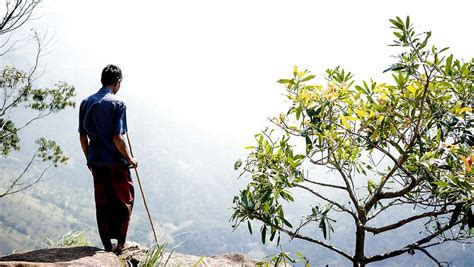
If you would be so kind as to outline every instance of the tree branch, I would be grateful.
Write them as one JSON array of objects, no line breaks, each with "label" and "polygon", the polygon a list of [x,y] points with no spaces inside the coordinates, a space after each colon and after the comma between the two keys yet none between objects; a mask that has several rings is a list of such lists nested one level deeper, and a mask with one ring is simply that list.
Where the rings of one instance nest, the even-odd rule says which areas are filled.
[{"label": "tree branch", "polygon": [[[265,222],[270,226],[273,227],[280,231],[285,233],[291,237],[291,239],[296,238],[308,241],[314,243],[315,243],[329,249],[350,260],[351,261],[353,261],[352,257],[348,254],[340,249],[333,246],[323,241],[315,239],[305,236],[303,236],[295,232],[290,231],[272,223]],[[256,217],[259,220],[263,222],[262,218]]]},{"label": "tree branch", "polygon": [[21,179],[22,178],[33,163],[36,158],[38,151],[38,149],[33,155],[31,159],[22,172],[12,183],[8,189],[2,194],[0,194],[0,197],[6,196],[6,195],[10,194],[10,192]]},{"label": "tree branch", "polygon": [[45,173],[52,165],[51,165],[44,169],[39,177],[33,182],[19,189],[14,189],[17,185],[19,186],[25,183],[19,183],[20,181],[24,176],[33,164],[38,155],[39,149],[37,149],[28,163],[24,168],[21,174],[13,181],[9,187],[4,193],[0,194],[0,198],[9,195],[25,190],[30,187],[37,183],[41,180]]},{"label": "tree branch", "polygon": [[345,190],[348,192],[349,196],[351,199],[355,208],[359,211],[359,202],[355,194],[348,177],[346,175],[342,169],[339,165],[337,161],[335,159],[334,164],[334,165],[342,177],[344,182],[346,186]]},{"label": "tree branch", "polygon": [[4,136],[0,136],[0,140],[2,140],[7,137],[14,133],[18,133],[21,130],[29,125],[35,121],[46,117],[52,114],[52,111],[50,111],[46,113],[40,113],[35,117],[26,122],[25,124],[18,128],[13,132],[7,132],[9,133],[2,135]]},{"label": "tree branch", "polygon": [[12,11],[10,8],[10,3],[11,2],[7,1],[6,6],[6,10],[5,15],[0,25],[0,35],[13,31],[24,25],[30,18],[35,8],[41,1],[35,0],[15,0]]},{"label": "tree branch", "polygon": [[454,225],[446,224],[440,228],[436,231],[426,237],[419,240],[400,249],[396,250],[386,253],[373,256],[369,257],[366,257],[366,262],[369,263],[383,260],[397,256],[413,250],[417,248],[422,247],[424,247],[420,245],[427,243],[447,230],[448,230],[456,225],[460,223],[460,221],[457,221]]},{"label": "tree branch", "polygon": [[445,214],[447,214],[453,211],[453,209],[449,210],[444,209],[437,211],[433,211],[427,212],[410,217],[407,218],[399,221],[395,223],[381,227],[373,227],[365,226],[364,228],[369,232],[376,234],[395,229],[405,225],[409,223],[423,218]]},{"label": "tree branch", "polygon": [[22,99],[24,97],[29,94],[29,90],[32,84],[33,78],[33,76],[36,71],[39,64],[39,58],[41,54],[42,48],[41,43],[41,39],[37,33],[35,32],[34,37],[35,35],[35,40],[37,44],[37,50],[35,56],[35,61],[29,73],[25,87],[26,89],[19,95],[10,103],[5,107],[2,107],[1,113],[0,116],[2,116],[6,114],[7,110],[11,108],[16,106]]},{"label": "tree branch", "polygon": [[313,181],[305,178],[304,181],[317,185],[325,187],[328,187],[337,189],[346,190],[346,188],[342,186],[337,185],[329,184],[318,182]]},{"label": "tree branch", "polygon": [[[401,201],[399,200],[401,199],[396,199],[388,203],[380,209],[375,212],[370,216],[368,217],[367,221],[369,221],[376,217],[379,214],[389,208],[397,205],[397,202]],[[398,205],[405,204],[403,203],[398,203]]]},{"label": "tree branch", "polygon": [[427,249],[421,248],[416,248],[416,250],[418,250],[422,252],[432,260],[439,266],[442,266],[442,263],[439,261],[426,250]]},{"label": "tree branch", "polygon": [[4,194],[0,195],[0,198],[5,196],[8,195],[14,194],[25,190],[38,183],[43,177],[47,170],[53,166],[53,164],[52,164],[45,168],[37,179],[33,182],[19,189],[13,191],[7,192],[9,193],[5,192]]},{"label": "tree branch", "polygon": [[324,200],[333,205],[337,207],[343,211],[349,213],[356,221],[357,219],[357,217],[355,213],[344,206],[335,201],[330,199],[307,187],[297,183],[295,183],[291,184],[295,187],[298,187],[303,189]]}]

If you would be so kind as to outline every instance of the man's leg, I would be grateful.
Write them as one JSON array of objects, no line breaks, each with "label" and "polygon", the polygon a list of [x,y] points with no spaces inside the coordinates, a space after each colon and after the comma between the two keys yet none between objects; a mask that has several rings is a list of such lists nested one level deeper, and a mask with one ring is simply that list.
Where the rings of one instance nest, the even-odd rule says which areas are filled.
[{"label": "man's leg", "polygon": [[117,253],[120,253],[124,247],[128,230],[128,228],[132,212],[134,200],[134,189],[133,182],[130,175],[130,169],[125,166],[118,165],[116,166],[110,166],[111,175],[112,179],[112,185],[118,200],[117,213],[117,218],[116,225],[118,232],[117,241]]},{"label": "man's leg", "polygon": [[94,180],[94,190],[96,209],[96,216],[98,227],[99,234],[105,251],[112,251],[111,234],[111,225],[110,202],[111,199],[110,196],[112,192],[112,188],[110,180],[110,174],[107,168],[100,166],[93,166],[91,167]]}]

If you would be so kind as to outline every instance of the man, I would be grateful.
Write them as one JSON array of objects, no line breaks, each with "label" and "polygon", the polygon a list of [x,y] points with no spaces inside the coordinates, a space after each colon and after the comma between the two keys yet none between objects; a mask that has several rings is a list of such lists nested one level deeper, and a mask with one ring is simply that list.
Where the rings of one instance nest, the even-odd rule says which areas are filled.
[{"label": "man", "polygon": [[87,165],[93,174],[97,222],[100,238],[106,251],[113,251],[111,239],[117,239],[116,253],[120,254],[124,247],[134,201],[134,189],[129,167],[137,167],[137,160],[130,155],[123,136],[127,132],[126,111],[126,105],[115,96],[121,87],[122,73],[119,67],[115,65],[108,65],[103,69],[101,77],[102,87],[99,91],[83,100],[80,106],[79,123],[80,143],[87,160]]}]

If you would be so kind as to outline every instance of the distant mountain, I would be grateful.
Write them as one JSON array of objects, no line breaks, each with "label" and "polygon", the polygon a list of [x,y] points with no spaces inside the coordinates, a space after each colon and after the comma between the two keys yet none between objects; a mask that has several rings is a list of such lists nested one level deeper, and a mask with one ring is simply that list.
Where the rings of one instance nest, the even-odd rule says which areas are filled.
[{"label": "distant mountain", "polygon": [[[228,136],[220,136],[217,131],[197,128],[184,122],[167,119],[165,114],[143,110],[138,103],[129,102],[128,107],[129,129],[134,152],[139,161],[140,175],[161,242],[176,244],[185,241],[176,251],[180,253],[199,255],[217,255],[234,252],[243,253],[252,258],[261,258],[278,252],[279,248],[273,243],[262,245],[259,234],[250,235],[245,226],[233,231],[229,221],[233,197],[241,189],[248,178],[244,177],[237,180],[238,173],[233,170],[233,162],[244,155],[243,146],[251,144],[251,133],[248,140],[230,140]],[[37,123],[22,133],[22,150],[7,159],[0,159],[0,187],[6,187],[11,179],[24,165],[34,149],[34,141],[39,135],[57,140],[71,159],[68,165],[50,170],[42,181],[27,191],[0,199],[0,254],[9,254],[15,251],[24,251],[40,248],[47,238],[54,239],[72,230],[84,231],[96,246],[100,246],[95,219],[92,177],[85,165],[85,160],[80,149],[77,131],[77,110],[69,110]],[[318,246],[299,240],[290,240],[282,235],[281,248],[294,254],[298,251],[306,255],[314,266],[347,264],[346,260]],[[152,235],[139,192],[136,186],[136,200],[128,239],[151,245]],[[374,253],[405,244],[418,230],[403,228],[395,233],[367,237],[368,253]],[[457,266],[469,266],[474,260],[471,246],[455,243],[447,243],[430,251],[440,259],[450,261]],[[432,263],[423,254],[417,253],[412,256],[407,254],[379,263],[373,266],[386,266],[406,264],[413,266],[425,266]],[[353,229],[342,223],[331,237],[331,242],[349,251],[353,245],[352,234]],[[287,213],[297,225],[301,214],[309,208],[315,199],[302,195],[297,197],[302,203],[288,205]],[[397,211],[397,213],[387,213],[379,223],[394,220],[398,214],[411,211]],[[314,236],[318,231],[316,226],[307,230]],[[338,222],[344,222],[346,218],[336,216]],[[254,222],[254,230],[261,226]]]}]

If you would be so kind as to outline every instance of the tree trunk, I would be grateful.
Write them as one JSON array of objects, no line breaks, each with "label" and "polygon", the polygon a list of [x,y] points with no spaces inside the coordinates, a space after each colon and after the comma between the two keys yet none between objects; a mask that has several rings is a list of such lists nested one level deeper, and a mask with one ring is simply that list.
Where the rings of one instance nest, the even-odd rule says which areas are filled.
[{"label": "tree trunk", "polygon": [[365,244],[365,230],[363,224],[359,223],[357,226],[356,233],[356,242],[354,259],[353,266],[356,267],[361,267],[365,266],[365,256],[364,252]]},{"label": "tree trunk", "polygon": [[363,206],[358,206],[357,210],[358,220],[357,219],[355,223],[356,225],[356,240],[355,249],[354,262],[354,266],[362,267],[366,265],[365,258],[365,250],[364,252],[365,246],[365,226],[367,222],[367,215],[366,217],[367,212]]}]

